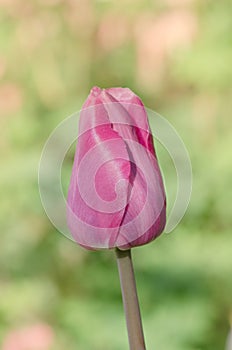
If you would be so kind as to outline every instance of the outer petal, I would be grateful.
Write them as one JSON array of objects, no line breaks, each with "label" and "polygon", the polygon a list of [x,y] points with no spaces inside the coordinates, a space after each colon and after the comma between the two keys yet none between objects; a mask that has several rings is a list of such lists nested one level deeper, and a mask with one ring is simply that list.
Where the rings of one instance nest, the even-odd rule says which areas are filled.
[{"label": "outer petal", "polygon": [[133,184],[128,205],[121,225],[120,234],[118,235],[117,244],[121,249],[127,249],[131,247],[145,244],[157,237],[163,231],[166,221],[166,201],[164,188],[161,174],[155,152],[152,135],[151,134],[146,111],[142,102],[130,89],[112,88],[105,91],[105,101],[112,101],[105,107],[108,111],[111,121],[114,121],[116,114],[120,116],[120,123],[113,124],[114,128],[122,137],[126,143],[132,165],[135,164],[131,168],[134,174],[133,179]]},{"label": "outer petal", "polygon": [[[154,146],[153,139],[150,128],[147,116],[147,113],[143,103],[140,98],[129,89],[127,88],[110,88],[105,91],[105,103],[110,102],[115,102],[118,106],[118,110],[120,107],[119,119],[119,123],[121,126],[122,121],[127,123],[132,126],[134,136],[140,144],[147,148],[154,156],[156,156]],[[116,121],[117,123],[117,118],[114,113],[111,113]],[[112,111],[112,106],[110,103],[109,107]],[[127,113],[127,117],[125,116],[125,112]]]},{"label": "outer petal", "polygon": [[128,200],[129,186],[128,180],[130,175],[130,163],[125,143],[118,133],[112,129],[110,121],[100,98],[100,94],[94,89],[88,98],[84,108],[81,113],[79,134],[72,173],[68,195],[68,206],[67,217],[70,230],[75,240],[80,244],[90,249],[97,248],[109,248],[115,246],[115,242],[119,233],[120,225],[124,215],[126,205]]}]

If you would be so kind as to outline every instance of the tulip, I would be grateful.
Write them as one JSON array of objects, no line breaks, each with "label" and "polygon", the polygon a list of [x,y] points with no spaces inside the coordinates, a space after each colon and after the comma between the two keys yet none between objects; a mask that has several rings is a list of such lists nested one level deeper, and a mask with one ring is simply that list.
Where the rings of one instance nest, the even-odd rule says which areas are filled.
[{"label": "tulip", "polygon": [[116,253],[124,307],[127,324],[129,342],[131,350],[145,350],[145,343],[131,255],[131,247],[143,245],[155,239],[164,229],[166,218],[166,201],[163,183],[155,151],[146,111],[142,102],[132,91],[126,88],[119,88],[101,89],[95,86],[91,91],[80,113],[79,134],[67,200],[67,222],[73,238],[82,246],[88,249],[116,248]]},{"label": "tulip", "polygon": [[140,98],[127,88],[119,88],[101,89],[95,86],[91,91],[80,113],[79,133],[71,179],[68,193],[67,206],[67,220],[70,231],[74,239],[81,245],[88,249],[107,249],[116,247],[125,250],[148,243],[160,235],[164,228],[166,219],[166,203],[163,183],[155,151],[146,111]]}]

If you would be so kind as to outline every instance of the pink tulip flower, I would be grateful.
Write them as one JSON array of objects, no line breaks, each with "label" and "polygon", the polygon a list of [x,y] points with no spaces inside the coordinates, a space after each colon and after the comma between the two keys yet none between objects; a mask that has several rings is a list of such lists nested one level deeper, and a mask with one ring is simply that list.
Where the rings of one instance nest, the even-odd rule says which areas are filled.
[{"label": "pink tulip flower", "polygon": [[80,113],[79,133],[72,173],[69,187],[67,203],[67,222],[73,238],[82,246],[88,249],[107,249],[117,247],[123,250],[146,244],[154,239],[163,231],[166,220],[166,201],[164,187],[155,151],[146,111],[142,101],[129,88],[117,88],[101,89],[95,86],[91,91]]}]

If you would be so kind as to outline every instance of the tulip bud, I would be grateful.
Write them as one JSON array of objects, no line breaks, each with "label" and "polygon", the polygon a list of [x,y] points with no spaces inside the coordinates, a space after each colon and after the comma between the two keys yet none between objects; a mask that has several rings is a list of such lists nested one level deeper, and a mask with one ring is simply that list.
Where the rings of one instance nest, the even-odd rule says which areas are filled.
[{"label": "tulip bud", "polygon": [[146,111],[142,101],[129,88],[119,88],[101,89],[95,86],[91,91],[80,113],[79,133],[67,201],[67,220],[70,231],[74,239],[82,246],[89,249],[119,248],[123,250],[148,243],[154,239],[163,231],[166,220],[166,203],[164,187],[155,151]]}]

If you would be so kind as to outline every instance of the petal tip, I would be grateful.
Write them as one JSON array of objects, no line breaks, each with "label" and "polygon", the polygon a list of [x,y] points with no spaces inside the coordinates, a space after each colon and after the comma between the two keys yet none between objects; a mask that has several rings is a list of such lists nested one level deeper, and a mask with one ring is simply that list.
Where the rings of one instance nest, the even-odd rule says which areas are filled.
[{"label": "petal tip", "polygon": [[101,93],[101,88],[100,88],[96,86],[95,86],[91,89],[91,93],[90,91],[91,95],[92,95],[96,97]]}]

